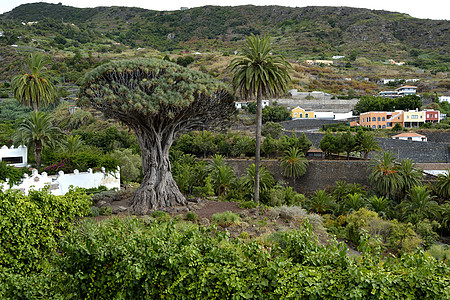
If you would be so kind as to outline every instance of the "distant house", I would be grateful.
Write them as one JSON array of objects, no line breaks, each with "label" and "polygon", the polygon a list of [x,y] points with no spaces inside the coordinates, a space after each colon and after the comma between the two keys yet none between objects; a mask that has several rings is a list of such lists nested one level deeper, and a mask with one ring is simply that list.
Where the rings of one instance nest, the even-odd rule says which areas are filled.
[{"label": "distant house", "polygon": [[403,86],[399,88],[398,88],[394,91],[382,91],[378,93],[379,96],[387,98],[394,98],[401,97],[409,95],[416,95],[417,86]]},{"label": "distant house", "polygon": [[305,63],[312,65],[317,65],[321,64],[328,65],[333,65],[333,61],[331,60],[305,60]]},{"label": "distant house", "polygon": [[315,117],[315,115],[313,111],[307,111],[302,108],[298,106],[296,108],[292,109],[291,114],[291,118],[294,119],[314,119]]},{"label": "distant house", "polygon": [[403,86],[397,89],[396,90],[399,96],[401,97],[409,95],[414,95],[416,94],[417,86]]},{"label": "distant house", "polygon": [[418,141],[427,142],[427,137],[423,135],[416,133],[403,133],[396,135],[392,136],[392,139],[401,140]]},{"label": "distant house", "polygon": [[440,111],[430,110],[425,110],[425,122],[428,123],[435,123],[440,122]]},{"label": "distant house", "polygon": [[450,103],[450,96],[439,96],[439,102],[446,102]]},{"label": "distant house", "polygon": [[307,153],[306,152],[306,157],[312,159],[322,159],[324,155],[324,152],[320,149],[309,149]]},{"label": "distant house", "polygon": [[244,102],[240,101],[236,101],[235,104],[235,108],[238,109],[243,109],[247,107],[248,107],[248,102],[246,101]]},{"label": "distant house", "polygon": [[420,111],[417,110],[413,111],[405,111],[404,114],[404,127],[417,127],[425,123],[425,111]]},{"label": "distant house", "polygon": [[340,59],[345,58],[345,56],[341,55],[336,55],[331,58],[333,59]]}]

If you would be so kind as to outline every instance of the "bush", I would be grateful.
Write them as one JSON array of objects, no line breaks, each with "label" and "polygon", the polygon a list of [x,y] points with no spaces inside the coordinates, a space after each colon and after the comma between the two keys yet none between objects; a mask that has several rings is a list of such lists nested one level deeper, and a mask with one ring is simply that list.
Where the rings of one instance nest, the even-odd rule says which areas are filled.
[{"label": "bush", "polygon": [[98,217],[100,214],[99,208],[96,206],[92,206],[91,208],[90,206],[90,211],[89,216],[92,217]]},{"label": "bush", "polygon": [[194,222],[198,220],[198,218],[196,214],[192,212],[188,212],[186,215],[186,219],[189,221]]},{"label": "bush", "polygon": [[254,201],[250,200],[251,201],[246,201],[242,202],[239,204],[239,208],[244,209],[250,209],[255,208],[259,205]]},{"label": "bush", "polygon": [[419,252],[394,259],[386,259],[373,252],[363,252],[360,257],[350,258],[345,244],[334,242],[324,246],[319,244],[309,225],[302,226],[299,230],[275,233],[265,240],[253,240],[242,234],[244,239],[230,239],[228,233],[186,222],[145,224],[143,220],[135,218],[112,218],[100,223],[87,220],[69,232],[61,239],[59,251],[54,254],[54,270],[44,274],[27,274],[27,278],[2,274],[0,294],[1,298],[20,299],[40,298],[51,299],[158,299],[162,297],[169,299],[195,299],[230,298],[273,299],[296,298],[346,299],[350,297],[361,299],[448,299],[450,295],[449,284],[449,267]]},{"label": "bush", "polygon": [[120,177],[121,181],[125,183],[137,181],[141,175],[142,171],[142,164],[140,155],[136,154],[133,154],[131,149],[126,149],[122,150],[115,150],[110,156],[117,161],[120,168]]},{"label": "bush", "polygon": [[108,216],[112,215],[112,208],[108,206],[104,206],[99,209],[99,214],[103,216]]},{"label": "bush", "polygon": [[81,189],[71,190],[64,196],[54,196],[48,190],[36,191],[30,191],[28,196],[13,190],[0,191],[0,213],[1,217],[0,228],[0,242],[2,249],[0,255],[1,267],[12,271],[18,274],[26,274],[30,272],[46,268],[52,255],[59,245],[59,239],[62,235],[73,227],[73,222],[80,217],[89,215],[89,198]]},{"label": "bush", "polygon": [[26,168],[17,168],[7,165],[7,163],[3,161],[0,161],[0,182],[2,181],[6,182],[7,178],[10,186],[11,186],[20,182],[23,175],[23,174],[28,172]]},{"label": "bush", "polygon": [[227,227],[232,225],[236,225],[240,223],[241,221],[239,215],[234,213],[230,211],[225,211],[227,212],[213,214],[211,218],[212,222],[213,222],[223,227]]}]

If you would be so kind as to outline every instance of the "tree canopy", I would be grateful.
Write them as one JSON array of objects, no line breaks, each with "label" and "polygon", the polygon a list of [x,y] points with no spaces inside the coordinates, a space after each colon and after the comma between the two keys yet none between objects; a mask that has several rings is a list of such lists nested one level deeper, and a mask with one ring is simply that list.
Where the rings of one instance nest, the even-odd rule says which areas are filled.
[{"label": "tree canopy", "polygon": [[146,213],[149,209],[177,205],[184,205],[186,201],[173,179],[168,154],[176,133],[183,130],[202,129],[223,125],[223,121],[228,119],[235,112],[234,99],[225,84],[203,73],[194,71],[164,60],[154,59],[139,59],[114,61],[100,66],[86,74],[81,91],[81,104],[88,104],[101,111],[108,117],[120,120],[134,130],[142,151],[142,162],[144,178],[132,201],[132,209],[138,213]]}]

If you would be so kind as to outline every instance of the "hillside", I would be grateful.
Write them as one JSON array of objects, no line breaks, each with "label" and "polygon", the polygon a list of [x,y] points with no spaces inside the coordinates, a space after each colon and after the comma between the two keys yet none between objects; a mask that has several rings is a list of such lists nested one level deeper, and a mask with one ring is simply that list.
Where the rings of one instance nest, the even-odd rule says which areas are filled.
[{"label": "hillside", "polygon": [[284,52],[293,58],[312,54],[325,56],[338,53],[349,54],[352,49],[371,57],[379,57],[386,54],[393,58],[412,58],[417,52],[410,53],[412,49],[444,55],[448,55],[450,40],[449,31],[450,21],[422,20],[404,14],[365,9],[344,7],[318,7],[292,8],[276,6],[250,6],[224,7],[210,6],[169,12],[152,11],[138,8],[116,7],[76,8],[68,6],[43,3],[35,3],[22,5],[3,15],[2,20],[26,22],[49,20],[70,23],[100,32],[120,42],[129,45],[151,46],[162,51],[178,48],[180,42],[190,44],[194,47],[206,47],[196,40],[216,39],[220,46],[227,48],[251,33],[259,34],[268,33],[277,38]]},{"label": "hillside", "polygon": [[[229,76],[226,66],[233,57],[233,53],[241,48],[244,38],[250,34],[270,34],[276,43],[278,52],[286,56],[293,62],[308,59],[330,59],[335,55],[346,56],[336,61],[334,67],[294,65],[293,86],[304,90],[321,90],[337,94],[355,93],[359,95],[376,93],[380,88],[375,84],[379,78],[419,78],[424,81],[418,92],[446,92],[450,84],[446,74],[450,68],[450,22],[412,18],[408,15],[385,11],[343,7],[315,7],[295,8],[276,6],[248,6],[226,7],[211,6],[175,11],[153,11],[139,8],[117,7],[77,8],[58,4],[34,3],[22,5],[0,16],[0,45],[10,47],[0,47],[0,80],[6,80],[16,73],[21,63],[20,58],[24,52],[40,50],[51,54],[58,64],[54,67],[64,81],[75,82],[86,71],[102,61],[124,57],[168,56],[172,60],[185,53],[203,53],[195,56],[195,62],[189,67],[201,70],[227,81]],[[388,59],[407,62],[405,66],[389,65]],[[346,82],[344,78],[352,78],[353,82]],[[18,45],[14,50],[9,45]]]}]

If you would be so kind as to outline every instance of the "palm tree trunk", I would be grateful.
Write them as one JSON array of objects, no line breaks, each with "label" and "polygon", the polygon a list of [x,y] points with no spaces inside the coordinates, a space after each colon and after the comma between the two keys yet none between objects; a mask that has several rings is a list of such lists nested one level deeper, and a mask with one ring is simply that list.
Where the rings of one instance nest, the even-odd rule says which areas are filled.
[{"label": "palm tree trunk", "polygon": [[258,203],[260,202],[259,195],[260,180],[259,176],[260,170],[260,157],[261,139],[262,117],[262,94],[259,87],[257,97],[257,103],[256,126],[256,142],[255,165],[255,184],[254,201]]},{"label": "palm tree trunk", "polygon": [[37,167],[38,169],[41,165],[41,159],[42,145],[41,141],[35,141],[34,150],[35,158]]}]

